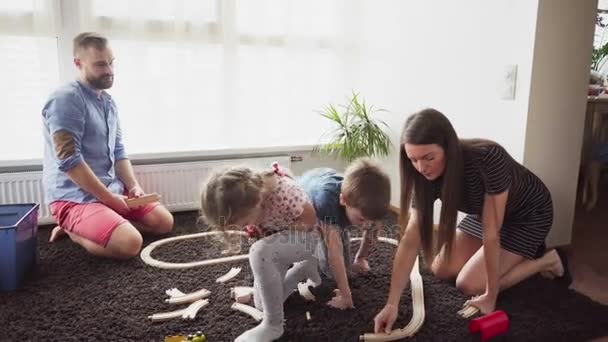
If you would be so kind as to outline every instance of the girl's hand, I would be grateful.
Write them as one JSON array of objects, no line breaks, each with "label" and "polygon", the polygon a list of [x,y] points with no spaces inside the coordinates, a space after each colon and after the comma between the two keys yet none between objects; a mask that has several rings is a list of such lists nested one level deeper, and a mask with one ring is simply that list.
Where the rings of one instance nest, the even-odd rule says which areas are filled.
[{"label": "girl's hand", "polygon": [[470,305],[468,306],[473,306],[479,309],[482,314],[487,314],[495,311],[496,301],[496,296],[490,296],[487,292],[481,295],[473,297],[469,300],[465,302],[465,306]]},{"label": "girl's hand", "polygon": [[256,225],[252,225],[252,224],[244,227],[244,229],[246,233],[250,239],[254,239],[256,240],[263,237],[263,233],[261,229]]}]

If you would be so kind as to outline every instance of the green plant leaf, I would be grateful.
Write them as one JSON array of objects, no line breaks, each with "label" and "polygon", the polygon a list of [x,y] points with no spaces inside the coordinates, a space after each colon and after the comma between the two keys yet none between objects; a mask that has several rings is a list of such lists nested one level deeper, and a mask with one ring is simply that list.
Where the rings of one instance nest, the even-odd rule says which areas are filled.
[{"label": "green plant leaf", "polygon": [[594,49],[592,55],[592,61],[591,66],[592,70],[594,70],[598,71],[605,62],[606,58],[608,55],[608,43],[606,43],[598,49]]},{"label": "green plant leaf", "polygon": [[[323,134],[322,138],[329,137],[329,142],[323,145],[316,145],[313,150],[329,155],[333,155],[349,162],[364,156],[370,157],[377,156],[387,156],[391,146],[390,137],[383,129],[390,130],[389,126],[384,121],[374,119],[373,114],[380,112],[388,112],[384,109],[375,109],[374,106],[368,105],[364,99],[360,98],[359,93],[353,91],[349,100],[346,105],[335,106],[331,104],[326,106],[319,112],[321,116],[331,121],[336,127]],[[338,111],[342,108],[342,112]]]}]

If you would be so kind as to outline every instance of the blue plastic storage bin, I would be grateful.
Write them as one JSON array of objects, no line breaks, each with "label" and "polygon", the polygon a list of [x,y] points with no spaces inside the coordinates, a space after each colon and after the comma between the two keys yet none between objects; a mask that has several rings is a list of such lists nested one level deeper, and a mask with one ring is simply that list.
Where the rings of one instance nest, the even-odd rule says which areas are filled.
[{"label": "blue plastic storage bin", "polygon": [[38,216],[39,204],[30,203],[28,204],[12,204],[0,205],[0,291],[15,291],[20,285],[26,272],[32,268],[35,264],[37,259],[37,238]]}]

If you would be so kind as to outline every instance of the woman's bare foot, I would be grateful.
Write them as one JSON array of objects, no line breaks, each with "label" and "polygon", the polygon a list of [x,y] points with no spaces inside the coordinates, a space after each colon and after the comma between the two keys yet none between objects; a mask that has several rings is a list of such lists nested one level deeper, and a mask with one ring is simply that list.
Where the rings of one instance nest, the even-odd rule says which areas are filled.
[{"label": "woman's bare foot", "polygon": [[543,277],[551,279],[558,278],[563,276],[565,272],[564,266],[560,257],[556,249],[547,252],[543,257],[547,263],[547,267],[542,271],[540,273]]},{"label": "woman's bare foot", "polygon": [[49,243],[52,243],[62,236],[67,235],[67,233],[59,226],[55,226],[52,231],[49,239]]}]

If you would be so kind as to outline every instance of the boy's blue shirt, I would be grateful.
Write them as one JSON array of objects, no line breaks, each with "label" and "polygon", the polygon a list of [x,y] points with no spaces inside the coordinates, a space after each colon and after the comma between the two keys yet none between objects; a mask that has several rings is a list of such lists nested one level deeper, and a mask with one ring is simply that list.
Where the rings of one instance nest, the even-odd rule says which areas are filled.
[{"label": "boy's blue shirt", "polygon": [[[329,168],[316,168],[306,172],[301,176],[297,178],[297,182],[302,186],[309,197],[316,212],[317,219],[322,222],[338,228],[340,237],[343,245],[343,256],[345,265],[349,265],[351,261],[350,242],[350,237],[349,230],[351,225],[346,215],[345,208],[340,203],[340,196],[343,177],[334,170]],[[320,271],[328,278],[333,278],[328,258],[328,251],[326,243],[320,243],[315,254],[319,262]]]},{"label": "boy's blue shirt", "polygon": [[334,169],[328,168],[316,168],[306,172],[296,180],[304,189],[311,200],[317,216],[318,220],[324,223],[338,226],[342,229],[347,229],[350,224],[346,215],[345,208],[340,203],[339,199],[343,180],[343,176],[339,175]]}]

